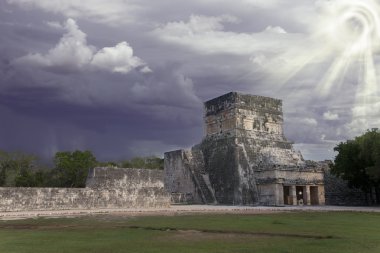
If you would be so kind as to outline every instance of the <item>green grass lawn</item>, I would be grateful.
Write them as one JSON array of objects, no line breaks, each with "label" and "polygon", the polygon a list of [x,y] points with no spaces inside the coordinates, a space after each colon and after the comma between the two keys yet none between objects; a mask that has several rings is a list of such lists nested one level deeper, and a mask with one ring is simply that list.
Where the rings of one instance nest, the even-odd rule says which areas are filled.
[{"label": "green grass lawn", "polygon": [[69,253],[84,252],[99,253],[134,252],[163,252],[167,253],[198,252],[267,252],[290,252],[311,253],[318,252],[351,253],[367,252],[380,253],[380,213],[328,212],[295,212],[289,213],[246,215],[192,215],[149,217],[126,217],[106,215],[90,216],[75,218],[44,218],[13,221],[0,221],[0,253],[32,252],[41,253]]}]

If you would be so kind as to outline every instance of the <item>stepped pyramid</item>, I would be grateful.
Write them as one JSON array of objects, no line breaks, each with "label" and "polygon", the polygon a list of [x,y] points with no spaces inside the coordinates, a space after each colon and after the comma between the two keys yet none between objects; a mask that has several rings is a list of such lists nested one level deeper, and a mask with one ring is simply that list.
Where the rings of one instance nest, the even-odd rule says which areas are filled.
[{"label": "stepped pyramid", "polygon": [[292,143],[287,140],[283,133],[283,123],[282,100],[272,98],[231,92],[204,103],[205,136],[200,144],[196,145],[190,150],[179,150],[165,153],[165,188],[172,194],[174,202],[214,204],[246,205],[324,204],[323,166],[317,163],[304,160],[301,154],[293,149]]}]

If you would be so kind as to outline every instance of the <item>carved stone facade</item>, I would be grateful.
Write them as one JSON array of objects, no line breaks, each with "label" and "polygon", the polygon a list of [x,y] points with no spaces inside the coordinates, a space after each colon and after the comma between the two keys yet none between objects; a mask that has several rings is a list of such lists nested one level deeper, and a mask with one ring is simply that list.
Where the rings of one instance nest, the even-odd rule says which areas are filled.
[{"label": "carved stone facade", "polygon": [[179,150],[165,153],[165,188],[172,194],[172,202],[204,203],[242,205],[284,205],[308,204],[323,205],[325,201],[324,196],[324,179],[323,166],[318,163],[304,161],[300,153],[294,151],[291,142],[287,141],[283,133],[283,117],[281,100],[265,97],[241,94],[232,92],[206,102],[205,103],[205,136],[201,143],[190,150]]}]

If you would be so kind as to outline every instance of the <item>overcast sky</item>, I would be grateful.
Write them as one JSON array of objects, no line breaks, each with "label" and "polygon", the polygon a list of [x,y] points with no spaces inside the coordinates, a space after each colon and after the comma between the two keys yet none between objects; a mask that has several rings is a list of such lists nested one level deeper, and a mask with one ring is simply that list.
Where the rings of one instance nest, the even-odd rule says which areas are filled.
[{"label": "overcast sky", "polygon": [[326,39],[315,39],[316,26],[323,26],[321,10],[331,1],[286,0],[195,0],[191,1],[173,0],[85,0],[2,0],[0,7],[0,148],[8,151],[17,150],[34,153],[46,159],[52,157],[56,151],[90,149],[101,160],[116,160],[141,155],[162,155],[166,151],[189,147],[200,142],[203,136],[203,102],[207,100],[231,91],[267,96],[282,99],[283,103],[285,135],[307,159],[321,160],[334,158],[333,148],[338,142],[362,133],[367,129],[380,125],[380,104],[377,90],[371,90],[371,101],[358,100],[360,87],[357,80],[358,67],[354,63],[346,66],[339,85],[326,83],[323,93],[318,87],[339,53],[336,43],[326,48]]}]

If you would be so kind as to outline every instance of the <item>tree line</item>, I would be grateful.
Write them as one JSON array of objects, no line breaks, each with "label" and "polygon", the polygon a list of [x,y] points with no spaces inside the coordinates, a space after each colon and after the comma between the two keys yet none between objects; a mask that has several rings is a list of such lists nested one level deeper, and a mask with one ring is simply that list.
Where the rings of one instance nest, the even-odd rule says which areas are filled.
[{"label": "tree line", "polygon": [[163,159],[154,156],[146,157],[136,157],[129,160],[102,162],[97,161],[96,157],[89,150],[83,151],[78,150],[74,151],[57,152],[54,157],[53,162],[53,167],[41,164],[40,160],[37,156],[20,152],[8,152],[0,150],[0,187],[66,187],[70,188],[85,187],[85,183],[89,168],[98,167],[108,167],[133,168],[156,169],[164,169],[164,163]]},{"label": "tree line", "polygon": [[338,153],[331,168],[331,173],[345,180],[347,180],[350,187],[355,187],[360,189],[366,193],[367,201],[370,204],[376,203],[380,204],[380,130],[376,128],[368,131],[362,135],[357,137],[352,140],[348,140],[337,145],[334,149]]}]

